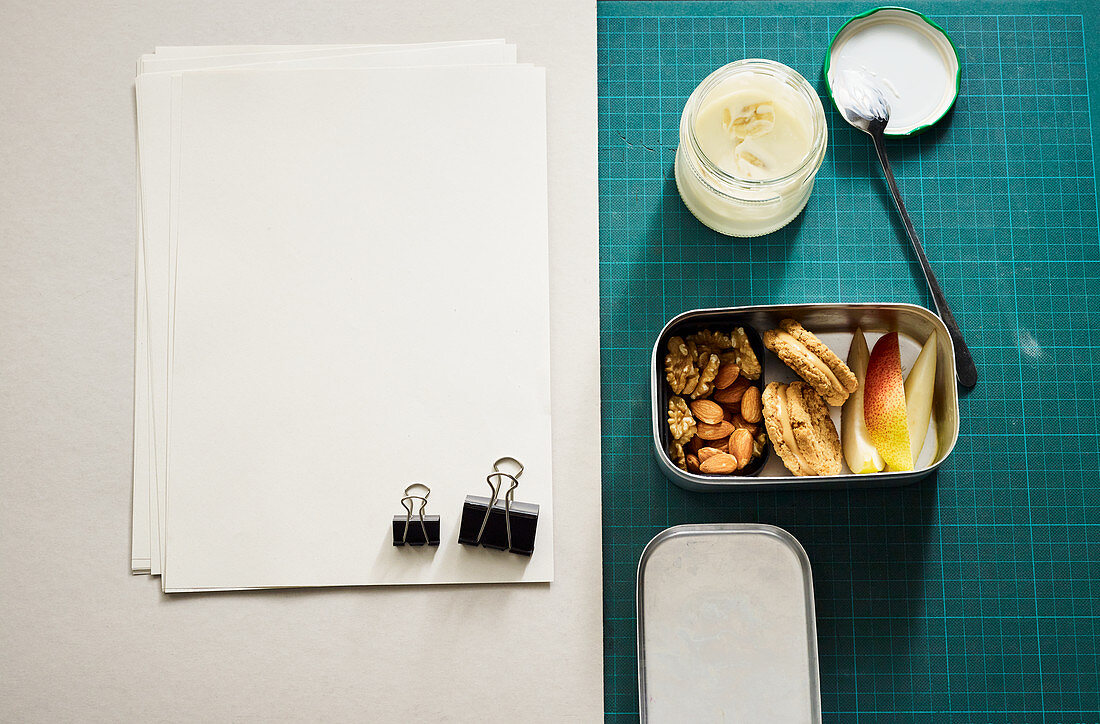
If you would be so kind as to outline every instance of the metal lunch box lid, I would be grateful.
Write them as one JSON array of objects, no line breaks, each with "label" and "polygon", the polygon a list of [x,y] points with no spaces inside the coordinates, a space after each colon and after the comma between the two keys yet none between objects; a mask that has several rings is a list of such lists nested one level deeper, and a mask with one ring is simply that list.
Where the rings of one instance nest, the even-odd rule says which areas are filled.
[{"label": "metal lunch box lid", "polygon": [[821,719],[816,626],[809,559],[796,539],[781,528],[760,524],[675,525],[652,538],[640,557],[637,582],[639,710],[643,722],[710,721],[781,724],[817,724]]}]

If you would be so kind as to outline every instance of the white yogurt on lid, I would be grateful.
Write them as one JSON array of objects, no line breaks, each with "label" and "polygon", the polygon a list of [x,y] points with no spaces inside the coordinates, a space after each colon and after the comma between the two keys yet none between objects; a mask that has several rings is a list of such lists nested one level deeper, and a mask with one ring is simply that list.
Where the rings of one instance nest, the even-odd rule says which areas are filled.
[{"label": "white yogurt on lid", "polygon": [[839,104],[844,87],[857,77],[882,90],[891,111],[886,133],[902,135],[935,122],[949,109],[957,93],[958,58],[952,45],[944,34],[915,13],[897,9],[885,9],[852,22],[839,33],[830,51],[829,84]]},{"label": "white yogurt on lid", "polygon": [[891,85],[878,79],[869,72],[850,70],[841,70],[832,74],[831,85],[835,102],[843,114],[848,108],[861,117],[870,119],[890,116],[890,107],[888,95],[891,91],[897,96]]}]

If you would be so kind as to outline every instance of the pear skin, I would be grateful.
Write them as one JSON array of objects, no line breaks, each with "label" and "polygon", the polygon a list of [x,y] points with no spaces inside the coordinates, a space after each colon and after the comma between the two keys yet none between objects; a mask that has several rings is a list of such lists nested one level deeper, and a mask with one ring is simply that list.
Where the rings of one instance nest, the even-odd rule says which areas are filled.
[{"label": "pear skin", "polygon": [[864,419],[872,442],[890,469],[897,471],[911,471],[914,466],[909,437],[908,418],[904,382],[902,374],[899,339],[896,331],[885,335],[876,342],[869,359],[864,394]]}]

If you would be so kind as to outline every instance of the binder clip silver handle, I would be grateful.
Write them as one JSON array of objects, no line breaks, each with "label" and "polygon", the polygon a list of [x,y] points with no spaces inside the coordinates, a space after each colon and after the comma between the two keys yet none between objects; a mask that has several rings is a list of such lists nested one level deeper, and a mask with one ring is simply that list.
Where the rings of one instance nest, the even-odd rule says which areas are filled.
[{"label": "binder clip silver handle", "polygon": [[501,468],[501,464],[508,461],[512,462],[519,470],[513,474],[514,479],[517,479],[522,476],[525,468],[521,461],[514,457],[508,456],[500,458],[494,462],[493,467],[494,472],[502,472]]},{"label": "binder clip silver handle", "polygon": [[[509,455],[498,459],[493,465],[493,472],[486,477],[486,481],[490,488],[491,494],[489,501],[475,540],[475,544],[480,544],[493,507],[499,500],[503,480],[508,479],[510,484],[504,495],[504,509],[506,537],[508,547],[511,548],[511,523],[510,519],[511,507],[514,500],[514,493],[519,484],[518,478],[522,475],[524,468],[523,464],[517,459]],[[513,474],[501,470],[501,464],[509,461],[518,466],[518,471]]]},{"label": "binder clip silver handle", "polygon": [[[401,540],[403,544],[407,541],[408,533],[414,511],[414,501],[419,501],[419,508],[416,512],[424,537],[425,543],[430,539],[424,516],[428,498],[430,494],[430,488],[422,483],[413,483],[405,488],[401,503],[406,511],[405,523]],[[424,492],[421,496],[410,492],[417,488],[422,488]]]}]

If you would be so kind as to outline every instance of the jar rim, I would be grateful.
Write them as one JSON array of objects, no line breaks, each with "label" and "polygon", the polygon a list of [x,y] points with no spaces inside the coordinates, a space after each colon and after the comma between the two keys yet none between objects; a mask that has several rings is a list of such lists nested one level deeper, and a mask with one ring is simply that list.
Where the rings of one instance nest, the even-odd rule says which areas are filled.
[{"label": "jar rim", "polygon": [[[711,72],[696,88],[689,97],[682,114],[680,130],[681,146],[686,142],[691,149],[693,158],[702,165],[707,174],[726,184],[750,188],[767,189],[772,186],[784,184],[803,174],[808,166],[819,163],[823,159],[827,135],[823,108],[820,98],[806,79],[795,70],[777,61],[755,58],[748,58],[729,63]],[[716,165],[703,151],[695,135],[694,121],[702,101],[718,85],[732,76],[745,71],[750,72],[761,72],[787,82],[803,96],[813,116],[813,136],[810,149],[795,169],[782,176],[769,179],[748,179],[728,173]]]}]

